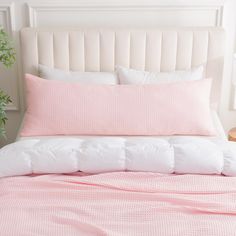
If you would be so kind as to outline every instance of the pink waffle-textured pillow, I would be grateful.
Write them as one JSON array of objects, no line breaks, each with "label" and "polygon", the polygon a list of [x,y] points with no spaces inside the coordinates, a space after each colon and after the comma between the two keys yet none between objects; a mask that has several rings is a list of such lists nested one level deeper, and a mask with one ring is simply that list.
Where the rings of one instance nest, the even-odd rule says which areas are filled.
[{"label": "pink waffle-textured pillow", "polygon": [[21,136],[50,135],[172,135],[176,134],[183,135],[215,135],[215,132],[210,112],[209,100],[211,87],[211,79],[205,79],[198,81],[174,82],[175,83],[152,85],[89,85],[59,81],[48,81],[32,75],[26,74],[27,109]]}]

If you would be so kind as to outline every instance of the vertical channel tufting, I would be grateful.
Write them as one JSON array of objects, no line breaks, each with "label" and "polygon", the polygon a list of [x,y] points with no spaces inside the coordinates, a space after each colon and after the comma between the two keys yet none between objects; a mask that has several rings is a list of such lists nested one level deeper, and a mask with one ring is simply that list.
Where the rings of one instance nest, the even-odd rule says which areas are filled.
[{"label": "vertical channel tufting", "polygon": [[109,71],[112,71],[112,73],[115,69],[116,62],[115,61],[115,48],[116,40],[116,36],[115,32],[111,31],[110,32],[111,36],[113,40],[112,41],[111,50],[110,48],[111,52],[110,50],[111,56],[111,61],[109,65]]},{"label": "vertical channel tufting", "polygon": [[87,32],[85,30],[84,35],[84,41],[83,39],[84,45],[84,71],[87,71],[87,59],[88,61],[87,56],[87,45],[86,36]]},{"label": "vertical channel tufting", "polygon": [[54,37],[55,39],[54,35],[54,31],[52,34],[52,42],[53,56],[53,67],[55,67],[55,52],[54,54],[55,50],[55,47],[54,44],[55,46],[54,39],[55,41]]},{"label": "vertical channel tufting", "polygon": [[193,66],[193,55],[194,57],[193,53],[194,43],[195,43],[194,38],[194,32],[192,32],[192,44],[191,53],[191,57],[190,62],[191,60],[190,65],[191,69]]},{"label": "vertical channel tufting", "polygon": [[176,70],[186,70],[191,68],[192,53],[193,47],[193,33],[188,31],[178,31],[177,51],[176,60]]},{"label": "vertical channel tufting", "polygon": [[169,69],[167,69],[167,71],[171,70],[169,71],[174,71],[176,70],[176,66],[177,62],[176,61],[177,57],[177,53],[178,47],[177,49],[178,45],[178,31],[175,31],[173,35],[173,50],[174,50],[173,52],[174,54],[172,58],[169,59],[173,62],[170,63],[174,63],[173,64],[171,69],[171,65]]},{"label": "vertical channel tufting", "polygon": [[83,53],[84,51],[83,58],[83,72],[86,71],[86,51],[85,46],[86,48],[85,41],[85,32],[83,32]]},{"label": "vertical channel tufting", "polygon": [[46,66],[53,67],[53,40],[52,33],[50,32],[39,32],[38,35],[38,44],[37,42],[38,48],[38,60],[39,64],[48,65]]},{"label": "vertical channel tufting", "polygon": [[130,67],[134,69],[140,70],[144,70],[145,68],[145,39],[146,33],[147,32],[138,30],[139,31],[134,31],[131,36],[130,53]]},{"label": "vertical channel tufting", "polygon": [[115,62],[116,60],[116,65],[124,66],[125,67],[129,67],[129,47],[130,35],[130,31],[121,30],[117,30],[119,31],[116,31],[116,40],[115,57],[116,57]]},{"label": "vertical channel tufting", "polygon": [[[36,51],[35,55],[36,53],[35,58],[36,56],[37,66],[39,63],[39,54],[38,41],[38,32],[36,32],[36,42],[35,43]],[[38,72],[37,71],[37,73],[38,73]]]},{"label": "vertical channel tufting", "polygon": [[179,48],[179,44],[178,46],[179,40],[179,33],[177,30],[176,35],[176,48],[175,63],[174,70],[177,70],[178,64],[178,60],[177,62],[178,57],[177,59]]},{"label": "vertical channel tufting", "polygon": [[131,37],[132,33],[132,30],[130,33],[129,31],[129,38],[128,43],[129,41],[128,48],[128,54],[127,52],[128,56],[128,68],[130,68],[131,62],[131,45],[132,41],[131,43],[132,37],[131,39],[132,35]]},{"label": "vertical channel tufting", "polygon": [[146,70],[146,63],[147,49],[147,32],[145,32],[145,40],[144,53],[144,70]]},{"label": "vertical channel tufting", "polygon": [[67,45],[68,59],[68,70],[71,70],[71,65],[70,50],[70,32],[67,32]]},{"label": "vertical channel tufting", "polygon": [[193,33],[193,45],[191,63],[192,67],[194,67],[198,66],[202,64],[206,64],[207,60],[208,50],[208,31],[199,30],[194,32]]},{"label": "vertical channel tufting", "polygon": [[100,70],[103,71],[114,71],[114,32],[113,32],[110,30],[104,30],[99,34],[101,35],[100,40],[100,66],[101,64]]},{"label": "vertical channel tufting", "polygon": [[95,30],[87,30],[85,34],[85,56],[86,54],[85,61],[85,71],[99,71],[100,69],[99,63],[100,65],[99,58],[100,58],[99,53],[99,31]]},{"label": "vertical channel tufting", "polygon": [[163,32],[161,32],[161,36],[160,49],[160,62],[159,69],[160,67],[159,72],[162,72],[162,67],[161,69],[162,61],[163,56],[162,58],[162,56],[163,52],[162,54],[163,50]]},{"label": "vertical channel tufting", "polygon": [[161,50],[162,32],[160,31],[155,31],[151,30],[147,32],[146,45],[146,55],[145,60],[146,66],[146,70],[150,71],[159,72],[160,72],[161,58]]},{"label": "vertical channel tufting", "polygon": [[102,32],[98,31],[98,71],[101,71],[101,33]]},{"label": "vertical channel tufting", "polygon": [[210,33],[208,30],[207,35],[208,36],[207,39],[208,39],[207,42],[207,52],[206,61],[208,61],[210,48],[209,46],[210,42]]},{"label": "vertical channel tufting", "polygon": [[175,69],[176,59],[177,41],[177,32],[175,31],[169,31],[169,30],[163,32],[162,48],[162,52],[161,71],[174,71]]},{"label": "vertical channel tufting", "polygon": [[112,32],[113,38],[113,43],[112,54],[113,52],[112,57],[112,62],[113,62],[111,66],[113,67],[111,67],[113,72],[114,71],[115,71],[116,62],[115,59],[116,58],[115,55],[116,41],[116,33],[114,32]]},{"label": "vertical channel tufting", "polygon": [[213,32],[208,31],[209,38],[208,45],[209,50],[208,51],[208,57],[209,61],[218,59],[224,52],[224,45],[217,43],[224,40],[224,34],[222,34],[219,32]]},{"label": "vertical channel tufting", "polygon": [[[213,78],[219,73],[221,69],[216,67],[216,64],[215,59],[216,61],[217,56],[215,55],[214,54],[214,46],[216,45],[211,45],[212,41],[211,40],[211,35],[209,31],[208,34],[208,46],[207,55],[206,72],[206,77],[210,77],[216,73],[216,74]],[[218,90],[220,85],[216,82],[212,84],[212,92],[214,89],[214,91]],[[211,98],[213,105],[217,99],[217,98],[213,92],[211,95]],[[213,74],[212,74],[208,72],[212,71],[214,70]],[[217,51],[216,49],[215,51]],[[214,57],[216,56],[216,58]],[[213,63],[212,61],[213,59]]]},{"label": "vertical channel tufting", "polygon": [[[222,75],[223,71],[224,51],[224,44],[219,44],[219,42],[223,42],[224,40],[225,35],[218,31],[208,31],[208,51],[207,60],[206,75],[207,77],[216,78],[220,76],[218,75]],[[219,100],[219,96],[216,94],[220,94],[222,81],[222,80],[217,79],[213,84],[212,89],[213,92],[211,98],[212,102],[216,102]]]},{"label": "vertical channel tufting", "polygon": [[69,70],[69,57],[68,38],[68,32],[64,31],[58,31],[54,32],[54,50],[55,58],[54,56],[55,62],[55,67],[61,69],[65,70]]},{"label": "vertical channel tufting", "polygon": [[71,31],[69,31],[68,34],[68,52],[69,56],[68,54],[69,58],[69,69],[71,72],[72,68],[72,58],[71,43]]},{"label": "vertical channel tufting", "polygon": [[132,49],[133,45],[132,36],[133,32],[131,31],[129,34],[129,51],[128,49],[129,62],[128,67],[134,69],[136,68],[133,68],[132,61]]}]

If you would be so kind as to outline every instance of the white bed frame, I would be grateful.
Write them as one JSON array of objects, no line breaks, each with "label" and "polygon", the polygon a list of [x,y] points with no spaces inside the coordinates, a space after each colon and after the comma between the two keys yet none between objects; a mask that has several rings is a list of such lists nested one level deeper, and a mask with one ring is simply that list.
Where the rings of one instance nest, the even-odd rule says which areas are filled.
[{"label": "white bed frame", "polygon": [[67,29],[43,28],[26,28],[21,31],[21,37],[23,69],[23,73],[31,73],[37,75],[37,67],[39,63],[52,67],[68,70],[91,71],[114,71],[115,65],[119,65],[141,70],[156,71],[154,72],[165,71],[184,70],[204,64],[206,77],[213,78],[212,102],[219,102],[220,98],[223,69],[224,55],[224,31],[220,28],[207,28],[168,28],[146,29]]}]

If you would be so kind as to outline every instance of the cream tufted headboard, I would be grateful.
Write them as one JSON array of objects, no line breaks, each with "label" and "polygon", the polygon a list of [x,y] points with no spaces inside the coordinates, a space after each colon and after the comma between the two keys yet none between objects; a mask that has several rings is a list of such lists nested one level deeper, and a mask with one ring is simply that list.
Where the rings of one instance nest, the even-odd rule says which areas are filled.
[{"label": "cream tufted headboard", "polygon": [[224,55],[224,31],[220,28],[169,28],[145,29],[78,29],[26,28],[21,31],[21,38],[23,61],[23,72],[28,73],[37,74],[37,67],[38,63],[54,67],[68,70],[91,71],[114,71],[115,65],[120,65],[131,68],[158,72],[161,71],[167,71],[182,70],[204,64],[206,76],[214,78],[212,98],[212,102],[218,102],[220,97],[221,84],[222,80]]}]

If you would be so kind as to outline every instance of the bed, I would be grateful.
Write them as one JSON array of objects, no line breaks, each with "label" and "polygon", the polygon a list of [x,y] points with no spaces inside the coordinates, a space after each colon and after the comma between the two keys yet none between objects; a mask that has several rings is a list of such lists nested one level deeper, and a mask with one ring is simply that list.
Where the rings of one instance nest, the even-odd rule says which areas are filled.
[{"label": "bed", "polygon": [[[30,161],[16,157],[18,148],[17,144],[12,149],[4,149],[10,158],[7,165],[1,169],[0,173],[11,173],[0,179],[0,234],[6,236],[25,235],[109,235],[114,236],[123,235],[200,236],[231,236],[236,235],[236,170],[235,143],[230,143],[231,149],[225,146],[221,151],[225,159],[213,162],[203,174],[195,173],[195,167],[193,162],[191,173],[186,173],[184,165],[175,168],[180,173],[164,172],[156,170],[142,172],[143,168],[153,168],[141,161],[138,166],[127,169],[127,159],[125,168],[118,168],[120,163],[116,162],[111,168],[103,167],[108,163],[97,154],[102,150],[107,152],[106,158],[117,155],[119,160],[119,154],[124,148],[127,152],[127,145],[133,145],[133,139],[140,138],[136,147],[141,148],[144,137],[117,135],[110,137],[98,135],[72,135],[56,136],[30,135],[26,137],[17,137],[25,145],[22,151],[28,155],[26,149],[35,143],[43,145],[49,141],[57,148],[69,145],[81,140],[89,145],[91,139],[112,141],[112,146],[103,143],[99,145],[100,150],[91,157],[92,166],[83,165],[83,172],[72,171],[74,167],[67,167],[68,161],[74,162],[72,157],[62,149],[62,155],[61,171],[55,171],[55,156],[50,156],[46,146],[34,150],[38,158]],[[116,64],[129,68],[158,72],[162,71],[187,70],[203,64],[205,76],[213,78],[213,86],[210,99],[212,104],[219,103],[223,71],[224,55],[224,31],[219,28],[186,28],[140,29],[79,29],[25,28],[21,33],[23,72],[38,75],[38,64],[65,70],[103,72],[113,72]],[[221,141],[225,139],[219,119],[217,123],[220,138],[205,137],[207,143],[200,141],[191,149],[189,153],[197,152],[196,147],[204,146],[204,151],[198,153],[197,158],[203,163],[209,159],[211,153],[216,158],[215,147],[223,147]],[[172,145],[178,144],[179,137],[167,136],[161,144],[168,148]],[[24,163],[31,166],[30,172],[22,167]],[[190,136],[189,143],[195,142],[195,137]],[[42,174],[42,168],[47,169],[49,174]],[[70,168],[70,173],[63,173],[64,168]],[[4,166],[1,161],[4,154],[0,154],[0,166]],[[39,159],[45,160],[37,165]],[[187,141],[185,135],[181,140]],[[215,146],[210,148],[212,141]],[[32,171],[38,169],[38,174]],[[232,165],[227,170],[227,165]],[[219,170],[218,165],[223,169]]]}]

